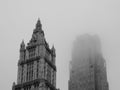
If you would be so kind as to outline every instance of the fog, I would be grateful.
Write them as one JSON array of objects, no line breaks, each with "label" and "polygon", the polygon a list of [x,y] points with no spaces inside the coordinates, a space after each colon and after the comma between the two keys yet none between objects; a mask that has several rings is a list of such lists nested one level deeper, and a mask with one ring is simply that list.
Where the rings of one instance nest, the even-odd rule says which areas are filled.
[{"label": "fog", "polygon": [[[93,66],[96,62],[100,61],[101,62],[103,61],[104,62],[103,60],[99,59],[100,58],[98,57],[103,58],[101,48],[100,38],[96,35],[84,34],[85,35],[81,35],[77,37],[73,44],[72,53],[72,60],[70,62],[70,68],[72,69],[77,68],[78,71],[80,68],[89,68],[89,66],[93,64]],[[99,64],[98,62],[97,64]]]},{"label": "fog", "polygon": [[[72,60],[70,62],[70,69],[71,69],[70,71],[75,69],[75,72],[79,72],[80,70],[80,73],[82,68],[83,70],[86,69],[88,70],[91,65],[97,64],[101,66],[104,66],[104,61],[105,63],[104,59],[100,59],[100,58],[104,58],[102,54],[101,48],[101,44],[99,36],[96,35],[85,34],[78,36],[74,41],[72,51]],[[98,62],[102,62],[103,63],[98,63]],[[86,70],[85,71],[86,73]]]},{"label": "fog", "polygon": [[68,88],[69,70],[69,61],[72,60],[71,54],[72,55],[71,49],[72,50],[74,40],[80,35],[87,33],[92,35],[96,34],[100,37],[101,41],[102,50],[101,50],[106,61],[107,66],[108,80],[110,88],[110,90],[118,90],[120,89],[119,85],[120,81],[119,75],[120,77],[120,69],[119,71],[120,65],[120,30],[120,0],[97,0],[99,1],[93,0],[39,0],[0,0],[0,75],[0,89],[3,90],[11,90],[12,85],[13,81],[17,81],[17,64],[19,57],[19,50],[22,39],[24,39],[25,43],[28,43],[31,37],[34,28],[38,18],[39,17],[41,21],[43,29],[44,30],[46,39],[51,47],[54,44],[56,51],[57,76],[57,87],[61,89],[62,90],[67,90]]},{"label": "fog", "polygon": [[[78,36],[74,42],[72,52],[72,60],[70,62],[70,73],[69,86],[69,90],[79,90],[84,88],[86,90],[92,88],[90,89],[94,88],[91,86],[94,85],[95,90],[98,89],[102,90],[101,89],[101,88],[105,90],[109,90],[109,85],[107,79],[106,66],[106,62],[102,54],[101,47],[100,39],[99,36],[95,35],[85,34]],[[95,82],[94,83],[94,84],[91,83]]]},{"label": "fog", "polygon": [[74,46],[72,52],[72,59],[73,61],[77,59],[73,59],[77,57],[78,57],[78,59],[80,62],[79,57],[81,60],[81,58],[85,59],[89,58],[90,54],[92,58],[92,54],[93,56],[97,53],[101,53],[101,44],[98,36],[96,35],[92,35],[94,36],[87,34],[83,35],[78,36],[74,42]]}]

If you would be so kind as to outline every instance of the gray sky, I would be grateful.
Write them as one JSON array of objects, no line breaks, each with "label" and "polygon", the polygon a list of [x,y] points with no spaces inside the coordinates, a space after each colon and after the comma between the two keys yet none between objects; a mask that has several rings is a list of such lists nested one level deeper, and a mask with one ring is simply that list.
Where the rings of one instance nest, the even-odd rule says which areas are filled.
[{"label": "gray sky", "polygon": [[120,81],[119,75],[120,77],[120,69],[119,71],[120,65],[120,31],[120,0],[0,0],[0,43],[1,41],[0,50],[0,90],[11,90],[13,80],[14,81],[16,81],[17,77],[17,64],[19,57],[19,47],[22,40],[23,39],[24,39],[26,43],[30,40],[33,30],[37,21],[38,17],[40,17],[43,27],[44,33],[45,31],[45,36],[50,45],[54,44],[56,49],[57,59],[56,57],[57,67],[57,87],[61,89],[62,90],[67,90],[68,86],[68,81],[67,83],[69,72],[68,67],[68,63],[71,58],[71,50],[73,41],[77,36],[85,33],[96,34],[101,38],[102,45],[103,49],[103,53],[107,63],[108,79],[110,90],[118,90],[120,89],[119,85]]}]

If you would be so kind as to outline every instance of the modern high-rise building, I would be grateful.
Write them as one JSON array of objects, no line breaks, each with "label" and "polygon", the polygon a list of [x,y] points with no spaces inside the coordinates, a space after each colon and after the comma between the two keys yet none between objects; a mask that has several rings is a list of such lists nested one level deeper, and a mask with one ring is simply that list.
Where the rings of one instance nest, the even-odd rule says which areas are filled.
[{"label": "modern high-rise building", "polygon": [[101,50],[100,40],[99,40],[98,36],[84,35],[79,37],[78,37],[76,41],[74,43],[72,54],[72,59],[70,63],[70,78],[68,83],[69,87],[68,85],[69,90],[109,90],[108,86],[107,75],[106,68],[106,64],[105,60],[102,55]]},{"label": "modern high-rise building", "polygon": [[20,46],[20,55],[18,63],[18,67],[17,84],[13,83],[12,90],[56,90],[56,66],[55,61],[56,55],[54,46],[50,49],[48,44],[45,39],[44,32],[42,29],[42,26],[40,20],[38,19],[35,29],[33,31],[32,37],[28,44],[27,45],[26,47],[23,40]]}]

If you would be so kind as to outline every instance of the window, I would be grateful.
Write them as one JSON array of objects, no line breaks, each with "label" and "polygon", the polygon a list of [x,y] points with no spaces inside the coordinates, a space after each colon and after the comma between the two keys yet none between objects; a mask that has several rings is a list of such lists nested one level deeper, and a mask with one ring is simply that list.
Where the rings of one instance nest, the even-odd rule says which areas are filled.
[{"label": "window", "polygon": [[29,58],[31,58],[35,57],[35,48],[31,48],[29,51]]},{"label": "window", "polygon": [[27,75],[26,80],[28,81],[33,80],[33,62],[29,63],[27,65]]},{"label": "window", "polygon": [[47,79],[50,83],[51,81],[51,68],[48,64],[47,66]]}]

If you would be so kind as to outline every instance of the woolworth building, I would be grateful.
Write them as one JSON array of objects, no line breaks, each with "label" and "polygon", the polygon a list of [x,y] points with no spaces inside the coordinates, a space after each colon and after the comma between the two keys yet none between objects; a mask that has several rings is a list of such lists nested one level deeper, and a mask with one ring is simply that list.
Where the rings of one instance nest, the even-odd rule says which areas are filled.
[{"label": "woolworth building", "polygon": [[51,48],[49,48],[49,46],[44,36],[44,31],[42,30],[42,26],[40,20],[38,19],[35,29],[33,31],[32,37],[26,47],[24,42],[23,40],[20,46],[20,55],[18,63],[18,68],[17,83],[13,83],[12,90],[56,90],[56,68],[55,61],[56,55],[54,46]]}]

